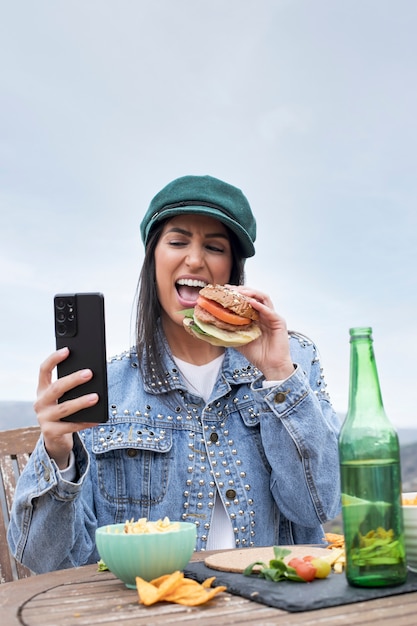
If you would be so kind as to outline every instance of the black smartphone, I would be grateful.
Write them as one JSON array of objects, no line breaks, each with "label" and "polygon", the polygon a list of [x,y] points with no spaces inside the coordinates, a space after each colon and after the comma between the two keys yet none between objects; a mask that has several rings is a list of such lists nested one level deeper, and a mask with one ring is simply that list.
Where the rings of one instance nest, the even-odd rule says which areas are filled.
[{"label": "black smartphone", "polygon": [[58,401],[61,402],[94,392],[98,394],[99,400],[97,404],[82,410],[62,419],[63,421],[80,422],[93,422],[102,423],[108,421],[108,398],[105,326],[104,296],[100,293],[76,293],[72,294],[57,294],[54,298],[55,332],[57,350],[67,346],[70,351],[69,357],[57,366],[58,379],[79,370],[88,368],[92,370],[93,376],[91,380],[65,393]]}]

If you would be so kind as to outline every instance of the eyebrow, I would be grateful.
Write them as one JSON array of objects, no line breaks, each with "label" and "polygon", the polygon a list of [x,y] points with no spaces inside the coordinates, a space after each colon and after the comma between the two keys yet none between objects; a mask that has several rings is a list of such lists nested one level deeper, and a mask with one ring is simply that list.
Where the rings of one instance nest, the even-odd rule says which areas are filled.
[{"label": "eyebrow", "polygon": [[[190,236],[191,237],[193,233],[187,230],[177,227],[172,227],[166,231],[167,235],[169,233],[177,233],[182,234],[186,236]],[[227,240],[228,242],[229,238],[227,234],[222,232],[220,233],[213,232],[215,233],[209,233],[205,235],[205,238],[223,238]]]}]

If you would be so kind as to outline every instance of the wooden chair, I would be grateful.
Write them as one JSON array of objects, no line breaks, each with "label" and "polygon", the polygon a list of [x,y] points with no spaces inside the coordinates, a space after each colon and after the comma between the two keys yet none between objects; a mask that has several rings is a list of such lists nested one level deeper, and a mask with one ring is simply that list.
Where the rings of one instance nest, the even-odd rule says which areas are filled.
[{"label": "wooden chair", "polygon": [[9,550],[6,535],[8,525],[10,517],[10,512],[14,496],[17,480],[26,464],[40,434],[40,429],[37,425],[32,427],[22,428],[0,431],[0,583],[3,583],[30,576],[31,572],[27,568],[16,562]]}]

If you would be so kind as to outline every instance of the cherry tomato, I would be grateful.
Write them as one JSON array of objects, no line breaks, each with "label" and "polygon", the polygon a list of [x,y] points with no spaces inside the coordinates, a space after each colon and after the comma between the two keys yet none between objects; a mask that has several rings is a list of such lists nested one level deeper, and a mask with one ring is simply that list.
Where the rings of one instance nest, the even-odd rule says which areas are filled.
[{"label": "cherry tomato", "polygon": [[288,562],[289,566],[294,568],[298,576],[303,579],[307,582],[311,582],[315,577],[316,573],[316,569],[311,563],[300,558],[295,557]]}]

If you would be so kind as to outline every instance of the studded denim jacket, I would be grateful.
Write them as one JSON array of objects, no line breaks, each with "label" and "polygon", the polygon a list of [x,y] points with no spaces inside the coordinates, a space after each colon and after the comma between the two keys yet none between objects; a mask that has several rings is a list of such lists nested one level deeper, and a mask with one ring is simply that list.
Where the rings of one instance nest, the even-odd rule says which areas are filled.
[{"label": "studded denim jacket", "polygon": [[292,333],[289,344],[295,368],[291,377],[281,385],[263,389],[262,374],[237,351],[228,349],[218,378],[208,403],[189,393],[170,354],[166,353],[166,377],[162,382],[156,379],[143,383],[139,375],[138,359],[134,349],[109,362],[109,421],[73,437],[78,477],[75,483],[64,481],[54,462],[47,455],[41,438],[19,482],[8,532],[9,544],[16,558],[38,573],[98,560],[94,539],[96,526],[144,517],[155,519],[165,516],[195,522],[198,533],[196,549],[205,550],[217,490],[232,522],[237,547],[300,543],[321,542],[323,537],[322,524],[339,513],[339,470],[337,444],[339,421],[330,403],[315,345],[303,336]]}]

